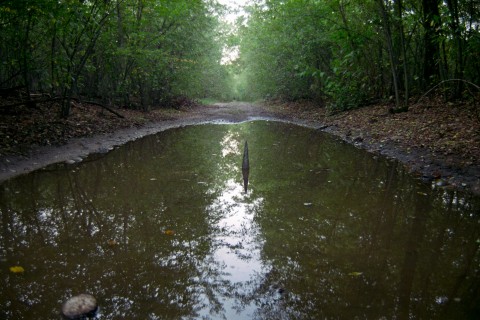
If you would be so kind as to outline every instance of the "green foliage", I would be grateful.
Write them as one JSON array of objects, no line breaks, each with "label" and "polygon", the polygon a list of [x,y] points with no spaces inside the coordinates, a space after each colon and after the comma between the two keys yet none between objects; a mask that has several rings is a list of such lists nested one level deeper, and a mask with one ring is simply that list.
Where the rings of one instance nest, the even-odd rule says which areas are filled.
[{"label": "green foliage", "polygon": [[[332,101],[332,105],[348,108],[363,102],[365,98],[363,94],[352,95],[350,91],[355,88],[366,88],[361,82],[368,76],[357,64],[364,58],[357,51],[362,45],[367,33],[372,33],[371,28],[364,28],[363,33],[353,33],[354,27],[339,26],[335,21],[341,21],[341,17],[331,8],[336,4],[304,0],[302,1],[273,1],[266,7],[254,6],[249,26],[243,30],[242,55],[246,77],[251,85],[246,91],[251,92],[253,96],[260,97],[272,96],[290,99],[307,98],[322,100],[328,99]],[[350,23],[364,23],[349,18]]]},{"label": "green foliage", "polygon": [[[24,86],[28,92],[47,91],[62,98],[62,114],[68,116],[71,97],[90,96],[112,104],[148,110],[154,107],[170,105],[176,95],[196,98],[211,97],[223,100],[234,98],[253,100],[261,98],[313,99],[323,103],[334,112],[352,108],[394,96],[398,107],[407,106],[410,94],[420,94],[439,81],[454,78],[480,83],[479,59],[480,35],[478,30],[480,7],[464,0],[433,1],[407,0],[366,0],[356,1],[334,0],[275,0],[250,2],[248,19],[239,19],[237,25],[229,29],[218,18],[225,11],[216,1],[188,0],[93,0],[89,1],[67,0],[58,1],[40,0],[5,0],[0,2],[0,87]],[[465,90],[461,81],[444,83],[446,96],[460,97]],[[228,64],[222,64],[222,51],[239,47],[240,58]]]},{"label": "green foliage", "polygon": [[241,34],[241,57],[243,93],[246,98],[259,98],[278,97],[288,99],[308,98],[322,101],[334,112],[356,107],[396,95],[398,104],[402,97],[406,103],[411,92],[418,93],[425,91],[432,82],[450,78],[464,78],[475,83],[480,82],[480,74],[478,70],[478,52],[479,34],[477,29],[480,7],[468,5],[466,1],[452,0],[423,7],[424,2],[417,0],[410,1],[400,0],[391,1],[379,0],[346,1],[342,0],[317,1],[313,0],[272,0],[264,2],[257,1],[249,7],[250,15],[248,25],[239,27]]},{"label": "green foliage", "polygon": [[89,1],[8,0],[0,2],[0,19],[2,26],[0,33],[0,59],[3,66],[0,70],[0,87],[26,86],[30,91],[49,91],[64,98],[62,113],[69,115],[70,98],[80,95],[101,98],[104,102],[147,110],[156,106],[168,105],[175,96],[197,97],[229,95],[228,81],[230,76],[226,68],[220,64],[223,46],[222,30],[214,2],[198,0],[143,0]]}]

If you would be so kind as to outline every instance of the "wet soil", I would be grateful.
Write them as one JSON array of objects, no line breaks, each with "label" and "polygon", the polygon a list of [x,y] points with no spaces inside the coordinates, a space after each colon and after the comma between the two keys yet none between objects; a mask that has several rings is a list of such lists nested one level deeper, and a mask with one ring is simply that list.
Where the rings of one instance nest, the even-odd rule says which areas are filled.
[{"label": "wet soil", "polygon": [[[330,116],[325,109],[309,102],[289,103],[278,102],[253,104],[241,102],[219,103],[208,106],[191,106],[179,110],[163,109],[145,113],[119,110],[126,118],[120,119],[93,106],[86,108],[78,107],[69,123],[63,125],[61,134],[47,134],[51,139],[47,141],[36,141],[40,135],[32,134],[22,141],[20,133],[30,130],[28,124],[20,125],[21,121],[12,123],[11,119],[0,124],[2,143],[0,151],[0,182],[18,175],[27,173],[57,162],[78,162],[91,153],[104,153],[127,142],[174,127],[211,122],[223,122],[232,123],[258,119],[285,121],[307,126],[328,132],[360,148],[398,160],[421,179],[443,188],[464,189],[480,195],[480,121],[475,115],[475,111],[461,106],[447,106],[431,102],[413,107],[409,112],[394,114],[388,113],[388,106],[377,105]],[[16,126],[12,132],[12,124]],[[50,127],[46,122],[45,127]]]},{"label": "wet soil", "polygon": [[270,110],[275,109],[276,117],[297,121],[306,121],[310,125],[332,134],[345,141],[370,152],[398,160],[404,164],[408,171],[436,187],[456,189],[465,189],[480,195],[480,106],[472,104],[445,104],[437,96],[411,106],[408,112],[398,113],[390,113],[391,105],[374,105],[333,115],[329,115],[327,110],[307,101],[294,103],[283,103],[279,102],[263,105]]},{"label": "wet soil", "polygon": [[[179,110],[171,109],[161,109],[147,113],[124,110],[119,111],[125,118],[121,119],[114,115],[104,112],[98,107],[92,106],[76,108],[68,121],[60,123],[59,119],[42,114],[41,119],[31,120],[32,116],[28,117],[29,120],[21,119],[0,119],[0,135],[2,139],[0,147],[0,182],[22,174],[27,173],[54,163],[65,162],[70,163],[79,162],[89,154],[98,153],[106,153],[115,147],[148,135],[153,134],[171,128],[189,125],[212,122],[240,122],[252,119],[274,119],[274,114],[249,103],[235,102],[237,103],[220,103],[208,106],[201,106],[197,105]],[[28,136],[23,133],[32,132]]]}]

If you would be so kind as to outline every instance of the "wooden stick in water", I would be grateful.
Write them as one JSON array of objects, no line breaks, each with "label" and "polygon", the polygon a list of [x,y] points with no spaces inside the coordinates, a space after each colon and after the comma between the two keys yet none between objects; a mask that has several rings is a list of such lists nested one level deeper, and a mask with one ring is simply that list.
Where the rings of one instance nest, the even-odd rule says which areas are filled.
[{"label": "wooden stick in water", "polygon": [[243,156],[242,167],[242,172],[244,183],[244,190],[246,194],[248,190],[249,166],[249,158],[248,145],[247,140],[245,143]]}]

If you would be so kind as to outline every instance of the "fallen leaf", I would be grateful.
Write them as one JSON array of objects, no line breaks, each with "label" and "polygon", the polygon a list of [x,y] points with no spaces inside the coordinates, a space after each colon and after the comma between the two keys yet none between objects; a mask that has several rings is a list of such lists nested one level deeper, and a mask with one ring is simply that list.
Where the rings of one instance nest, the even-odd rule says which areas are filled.
[{"label": "fallen leaf", "polygon": [[25,271],[23,267],[21,266],[13,266],[9,268],[12,273],[23,273]]},{"label": "fallen leaf", "polygon": [[175,234],[175,231],[171,230],[166,230],[165,233],[166,235],[170,235],[170,236]]}]

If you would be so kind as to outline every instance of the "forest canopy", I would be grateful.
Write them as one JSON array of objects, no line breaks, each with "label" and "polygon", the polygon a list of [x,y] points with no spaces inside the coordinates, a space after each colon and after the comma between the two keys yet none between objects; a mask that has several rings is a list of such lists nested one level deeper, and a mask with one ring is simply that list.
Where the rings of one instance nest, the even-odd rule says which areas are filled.
[{"label": "forest canopy", "polygon": [[61,103],[61,112],[65,117],[69,115],[72,99],[80,96],[97,99],[106,104],[149,110],[152,106],[167,105],[177,96],[194,97],[211,97],[226,98],[229,92],[226,69],[220,63],[222,56],[224,34],[219,17],[223,9],[214,1],[183,0],[0,0],[0,60],[2,66],[0,70],[0,88],[5,92],[13,88],[22,88],[29,100],[34,92],[48,93],[50,97],[58,97]]},{"label": "forest canopy", "polygon": [[305,0],[266,0],[256,1],[248,8],[249,16],[248,24],[239,23],[240,55],[239,91],[245,98],[274,97],[290,100],[306,98],[326,102],[332,110],[344,110],[386,99],[393,101],[398,109],[406,109],[412,96],[418,96],[440,84],[439,89],[446,99],[455,99],[467,96],[473,91],[477,94],[480,81],[480,2],[473,0]]},{"label": "forest canopy", "polygon": [[[307,99],[314,100],[335,112],[387,100],[392,102],[397,110],[407,110],[412,97],[418,97],[435,87],[447,100],[478,97],[480,78],[480,2],[473,0],[253,0],[245,1],[244,15],[239,17],[234,25],[225,22],[226,7],[214,0],[0,0],[0,88],[2,96],[14,88],[20,88],[24,98],[34,104],[37,93],[57,99],[62,116],[69,117],[72,101],[80,97],[105,104],[148,111],[159,106],[171,106],[178,97],[252,100],[274,98],[289,100]],[[239,56],[225,60],[225,53],[238,51]]]}]

